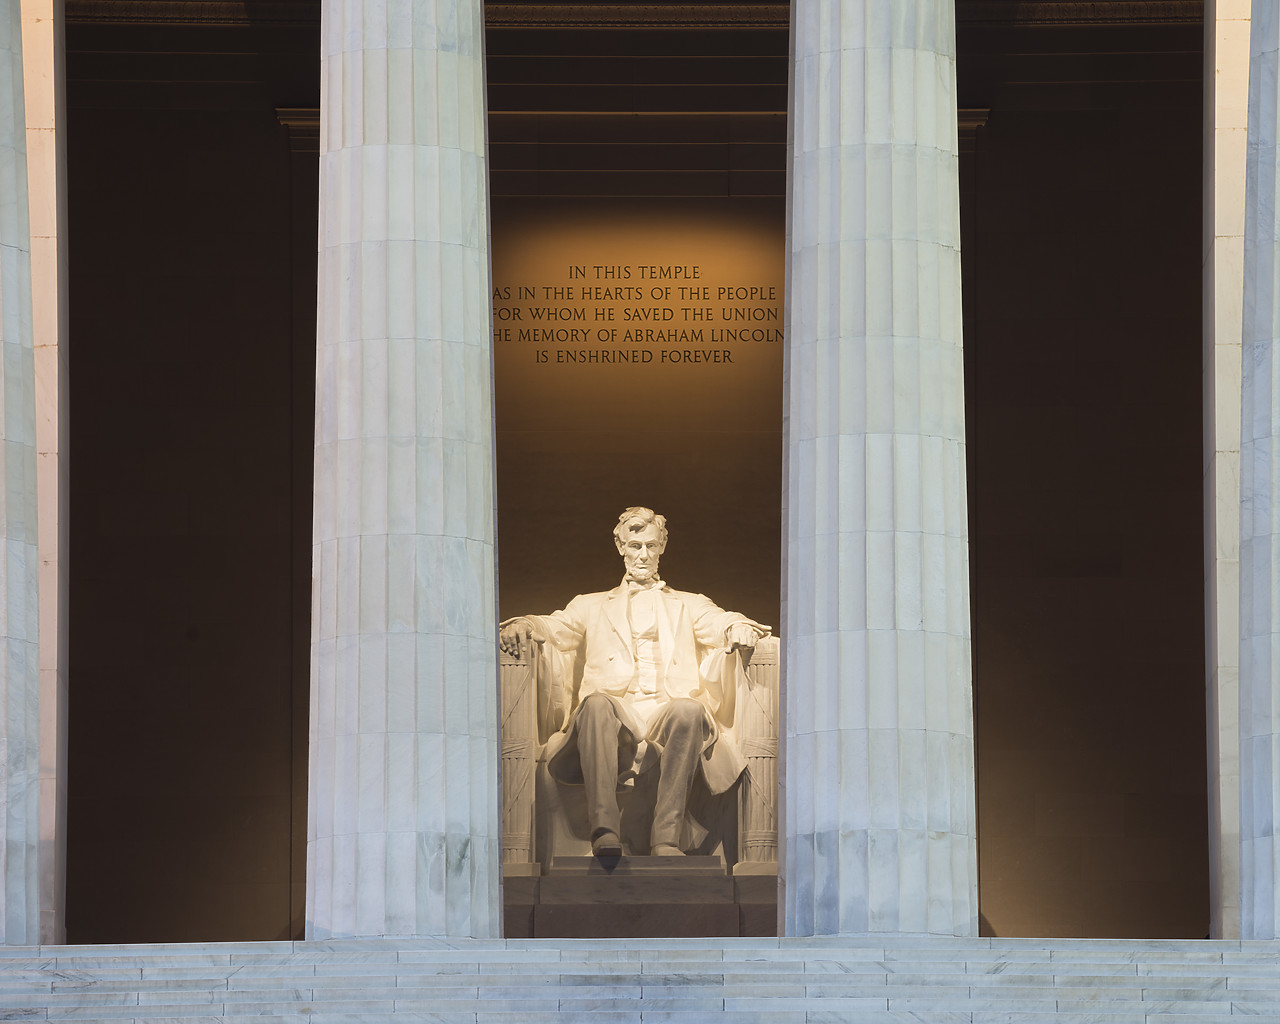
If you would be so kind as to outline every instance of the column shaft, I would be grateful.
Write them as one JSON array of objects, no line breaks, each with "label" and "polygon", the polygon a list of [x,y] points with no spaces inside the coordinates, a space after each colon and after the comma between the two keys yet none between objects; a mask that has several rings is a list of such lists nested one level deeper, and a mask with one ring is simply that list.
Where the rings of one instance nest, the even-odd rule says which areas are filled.
[{"label": "column shaft", "polygon": [[35,362],[40,614],[40,942],[48,944],[65,942],[65,903],[68,604],[69,549],[67,430],[67,300],[65,79],[62,0],[22,0],[24,97],[26,112],[27,172],[30,217],[32,328]]},{"label": "column shaft", "polygon": [[1275,938],[1280,932],[1280,847],[1276,840],[1276,823],[1280,814],[1280,562],[1280,361],[1277,351],[1280,336],[1280,150],[1276,149],[1280,118],[1277,50],[1280,46],[1280,9],[1270,0],[1254,0],[1251,18],[1245,196],[1241,448],[1240,610],[1239,694],[1241,934],[1242,938]]},{"label": "column shaft", "polygon": [[398,935],[492,937],[499,932],[498,730],[493,519],[493,472],[482,2],[478,0],[411,0],[396,4],[324,0],[322,32],[321,186],[307,920],[308,937]]},{"label": "column shaft", "polygon": [[39,708],[38,581],[35,392],[25,125],[19,0],[0,2],[0,353],[0,441],[0,639],[0,816],[0,940],[9,945],[39,942]]},{"label": "column shaft", "polygon": [[1203,174],[1205,222],[1203,276],[1203,425],[1205,565],[1206,729],[1209,867],[1210,871],[1210,934],[1216,938],[1238,938],[1240,925],[1239,891],[1239,628],[1241,304],[1249,37],[1248,8],[1237,0],[1206,0],[1204,11],[1205,96]]},{"label": "column shaft", "polygon": [[976,935],[977,912],[960,291],[958,183],[953,4],[948,0],[797,0],[794,6],[788,292],[785,674],[785,933],[845,935],[877,932]]}]

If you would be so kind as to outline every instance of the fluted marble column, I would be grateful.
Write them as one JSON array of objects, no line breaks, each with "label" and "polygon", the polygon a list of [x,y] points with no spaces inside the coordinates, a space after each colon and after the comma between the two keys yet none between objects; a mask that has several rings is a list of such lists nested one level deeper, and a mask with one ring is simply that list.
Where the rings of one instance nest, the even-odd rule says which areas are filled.
[{"label": "fluted marble column", "polygon": [[0,441],[0,636],[4,644],[0,663],[0,857],[0,940],[9,945],[39,942],[39,712],[38,587],[35,391],[26,150],[19,0],[0,0],[0,350]]},{"label": "fluted marble column", "polygon": [[307,924],[308,937],[398,935],[491,937],[499,933],[498,723],[494,578],[492,422],[482,2],[478,0],[412,0],[391,4],[354,0],[324,0],[322,32],[321,186]]},{"label": "fluted marble column", "polygon": [[35,371],[40,613],[40,941],[45,944],[65,943],[65,891],[68,704],[67,700],[69,540],[68,499],[68,327],[66,145],[63,0],[21,0],[23,35],[23,73],[26,116],[27,170],[31,267],[32,329]]},{"label": "fluted marble column", "polygon": [[1280,849],[1275,832],[1280,813],[1280,374],[1280,150],[1276,149],[1280,120],[1280,60],[1280,9],[1270,0],[1256,0],[1252,5],[1245,191],[1241,465],[1239,732],[1240,766],[1241,937],[1274,939],[1280,932]]},{"label": "fluted marble column", "polygon": [[972,935],[977,933],[976,865],[962,368],[954,16],[952,0],[794,0],[788,294],[785,676],[785,932],[790,935],[847,935],[885,932]]},{"label": "fluted marble column", "polygon": [[1249,6],[1246,0],[1204,0],[1204,110],[1203,185],[1205,228],[1203,243],[1203,415],[1205,615],[1210,933],[1215,939],[1240,937],[1239,664],[1240,646],[1239,577],[1242,288],[1245,165],[1249,58]]}]

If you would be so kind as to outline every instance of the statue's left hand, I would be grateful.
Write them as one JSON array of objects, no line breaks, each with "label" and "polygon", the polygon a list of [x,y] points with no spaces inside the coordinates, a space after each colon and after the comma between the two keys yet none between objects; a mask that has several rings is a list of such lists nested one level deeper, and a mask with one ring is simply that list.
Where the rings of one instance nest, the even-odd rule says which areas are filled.
[{"label": "statue's left hand", "polygon": [[730,651],[742,648],[750,649],[754,648],[760,635],[756,628],[746,623],[738,623],[729,627],[726,638],[728,647]]}]

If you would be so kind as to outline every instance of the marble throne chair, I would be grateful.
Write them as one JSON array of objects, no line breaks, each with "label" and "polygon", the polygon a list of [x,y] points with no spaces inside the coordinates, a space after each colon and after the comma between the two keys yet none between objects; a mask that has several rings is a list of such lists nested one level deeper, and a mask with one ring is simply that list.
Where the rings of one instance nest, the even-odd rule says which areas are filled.
[{"label": "marble throne chair", "polygon": [[[690,832],[686,848],[691,853],[718,854],[735,874],[775,874],[777,866],[777,783],[779,640],[772,636],[762,639],[746,662],[730,732],[746,759],[748,766],[732,789],[715,798],[697,783],[689,804]],[[556,857],[589,856],[585,800],[581,787],[562,785],[551,778],[546,766],[546,736],[539,736],[537,679],[532,661],[502,653],[500,659],[502,714],[503,868],[507,876],[543,874]],[[647,772],[619,789],[624,854],[647,855],[649,816],[653,803],[653,775]]]}]

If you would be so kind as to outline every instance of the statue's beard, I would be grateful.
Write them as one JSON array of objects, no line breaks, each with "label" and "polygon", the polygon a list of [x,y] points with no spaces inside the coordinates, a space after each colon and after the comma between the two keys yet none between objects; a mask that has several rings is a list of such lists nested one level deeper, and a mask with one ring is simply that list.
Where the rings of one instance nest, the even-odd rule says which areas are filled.
[{"label": "statue's beard", "polygon": [[636,582],[647,582],[658,575],[658,565],[656,561],[646,566],[627,566],[627,578]]}]

